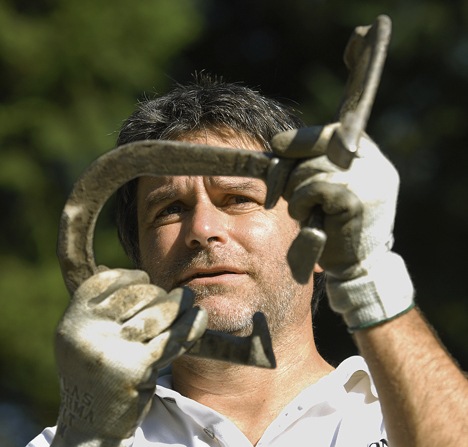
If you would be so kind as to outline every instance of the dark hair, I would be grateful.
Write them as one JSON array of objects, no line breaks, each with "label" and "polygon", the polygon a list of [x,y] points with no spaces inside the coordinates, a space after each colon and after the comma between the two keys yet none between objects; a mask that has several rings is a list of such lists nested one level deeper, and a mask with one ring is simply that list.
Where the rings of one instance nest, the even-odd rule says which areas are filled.
[{"label": "dark hair", "polygon": [[[267,152],[271,151],[270,142],[275,133],[304,126],[302,120],[298,118],[293,109],[285,106],[273,99],[267,98],[256,91],[237,83],[229,83],[202,73],[195,76],[194,82],[186,85],[178,85],[165,95],[139,102],[136,109],[124,123],[120,130],[117,142],[118,146],[140,140],[175,140],[192,133],[204,130],[224,132],[228,129],[259,142]],[[138,230],[136,201],[137,179],[121,187],[117,193],[117,224],[119,238],[125,251],[136,266],[140,265],[140,255],[138,243]],[[322,295],[323,291],[319,292],[318,287],[322,281],[317,277],[313,302],[315,307],[319,300],[314,298],[316,294]]]}]

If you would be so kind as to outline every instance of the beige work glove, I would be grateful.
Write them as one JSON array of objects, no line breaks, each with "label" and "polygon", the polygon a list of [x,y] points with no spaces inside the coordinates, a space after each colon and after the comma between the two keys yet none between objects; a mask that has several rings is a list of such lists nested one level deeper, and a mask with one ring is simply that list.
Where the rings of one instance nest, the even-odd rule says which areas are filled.
[{"label": "beige work glove", "polygon": [[[284,196],[288,200],[290,215],[301,222],[303,227],[298,239],[305,238],[306,228],[313,209],[319,206],[323,214],[323,230],[327,237],[322,254],[318,262],[327,274],[327,293],[331,308],[342,315],[350,331],[371,327],[398,316],[413,307],[413,286],[402,257],[391,251],[393,243],[393,230],[399,183],[398,173],[391,163],[386,159],[372,140],[366,136],[360,139],[357,155],[348,170],[341,169],[331,162],[326,155],[318,155],[316,146],[313,151],[305,145],[295,144],[302,138],[294,138],[294,131],[281,136],[282,145],[273,145],[275,152],[282,157],[298,158],[298,164],[290,176]],[[304,245],[300,242],[295,244],[296,248]],[[307,262],[307,252],[302,258]],[[331,126],[323,131],[332,130]],[[315,157],[307,159],[311,154]]]},{"label": "beige work glove", "polygon": [[77,289],[57,329],[55,347],[60,380],[61,402],[56,434],[52,446],[112,447],[130,445],[132,436],[149,409],[156,385],[157,371],[187,350],[205,331],[208,316],[204,310],[194,307],[191,292],[187,289],[176,289],[168,294],[162,289],[149,283],[148,275],[142,271],[117,269],[100,272],[88,279]]}]

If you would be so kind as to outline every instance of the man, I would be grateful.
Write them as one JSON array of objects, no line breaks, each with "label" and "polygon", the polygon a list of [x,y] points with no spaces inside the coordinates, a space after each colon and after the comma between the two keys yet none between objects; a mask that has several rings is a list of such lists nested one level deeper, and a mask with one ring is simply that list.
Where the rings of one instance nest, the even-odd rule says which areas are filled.
[{"label": "man", "polygon": [[[78,288],[57,329],[56,349],[62,400],[57,427],[45,430],[29,446],[232,446],[268,445],[359,446],[452,446],[465,440],[468,387],[464,377],[414,307],[412,285],[402,258],[391,251],[393,222],[398,186],[398,174],[370,139],[362,137],[358,156],[347,171],[338,169],[324,155],[309,159],[291,143],[280,155],[298,157],[300,161],[288,180],[284,196],[272,210],[264,208],[266,187],[262,180],[231,177],[141,177],[119,191],[119,233],[124,246],[139,271],[107,270],[93,276]],[[270,152],[273,135],[303,126],[290,110],[241,85],[212,81],[204,76],[193,85],[179,86],[163,97],[143,102],[123,126],[117,144],[148,139],[167,139]],[[311,305],[315,276],[303,284],[296,281],[286,259],[290,245],[307,237],[307,230],[301,230],[318,204],[323,212],[323,228],[328,238],[314,276],[326,271],[329,305],[343,316],[363,357],[349,358],[335,370],[319,354],[314,344]],[[251,334],[253,315],[261,311],[268,321],[277,364],[276,369],[263,369],[183,355],[208,328],[240,336]],[[171,372],[159,378],[155,393],[157,373],[171,363]],[[310,262],[305,251],[303,263]]]}]

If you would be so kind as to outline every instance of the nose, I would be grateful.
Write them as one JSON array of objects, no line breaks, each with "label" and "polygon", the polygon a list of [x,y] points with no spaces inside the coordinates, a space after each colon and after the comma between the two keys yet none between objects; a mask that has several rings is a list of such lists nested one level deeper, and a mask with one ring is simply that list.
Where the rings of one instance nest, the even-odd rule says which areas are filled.
[{"label": "nose", "polygon": [[228,236],[228,216],[221,210],[216,207],[212,202],[207,203],[198,203],[192,210],[192,214],[191,218],[187,224],[185,239],[186,243],[189,248],[206,248],[213,243],[226,243]]}]

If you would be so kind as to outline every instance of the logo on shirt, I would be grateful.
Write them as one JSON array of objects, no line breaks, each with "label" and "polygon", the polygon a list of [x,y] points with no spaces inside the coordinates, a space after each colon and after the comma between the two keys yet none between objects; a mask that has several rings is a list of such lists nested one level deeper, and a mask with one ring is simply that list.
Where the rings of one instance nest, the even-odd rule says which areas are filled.
[{"label": "logo on shirt", "polygon": [[388,447],[389,445],[387,440],[385,439],[381,439],[380,441],[374,442],[370,444],[367,445],[367,447]]}]

